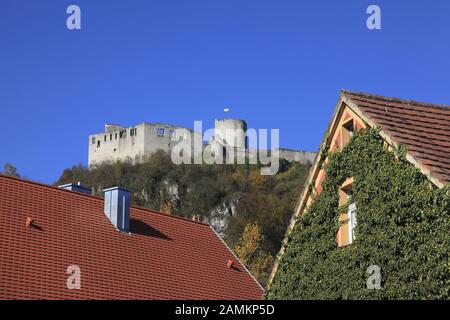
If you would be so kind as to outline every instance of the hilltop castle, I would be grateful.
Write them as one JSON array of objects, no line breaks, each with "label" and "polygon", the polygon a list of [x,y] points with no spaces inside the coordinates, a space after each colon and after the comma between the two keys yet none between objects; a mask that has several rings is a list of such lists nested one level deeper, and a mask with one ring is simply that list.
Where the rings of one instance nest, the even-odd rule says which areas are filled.
[{"label": "hilltop castle", "polygon": [[[106,162],[111,162],[131,160],[133,163],[145,161],[152,154],[159,150],[170,153],[174,146],[181,140],[189,138],[193,141],[195,134],[203,140],[201,132],[197,132],[191,129],[172,125],[157,123],[142,123],[131,127],[126,127],[119,125],[106,124],[104,132],[95,134],[89,136],[89,156],[88,163],[89,167]],[[215,120],[214,135],[210,138],[209,143],[215,148],[234,149],[237,153],[242,152],[247,153],[249,148],[246,134],[247,128],[247,124],[245,120],[229,119]],[[279,148],[279,157],[291,161],[297,161],[301,163],[313,163],[316,153],[314,152],[299,151]]]}]

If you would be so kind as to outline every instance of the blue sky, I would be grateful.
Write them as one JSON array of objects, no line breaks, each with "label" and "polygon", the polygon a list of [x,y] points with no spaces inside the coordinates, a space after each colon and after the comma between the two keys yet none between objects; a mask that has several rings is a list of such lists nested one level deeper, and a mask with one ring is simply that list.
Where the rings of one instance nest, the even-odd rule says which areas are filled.
[{"label": "blue sky", "polygon": [[[0,167],[6,162],[12,162],[22,175],[34,180],[53,183],[64,169],[78,163],[87,164],[88,134],[102,131],[106,122],[128,125],[143,122],[161,122],[193,127],[193,120],[204,120],[204,126],[212,127],[214,118],[224,117],[223,108],[229,105],[230,113],[226,116],[246,119],[251,128],[280,128],[280,146],[305,150],[317,150],[337,100],[341,88],[430,102],[450,104],[450,19],[450,1],[317,0],[313,1],[291,0],[229,0],[225,1],[197,0],[106,1],[96,0],[49,1],[0,0],[0,120],[2,131],[0,142]],[[80,5],[82,13],[82,31],[69,31],[66,27],[66,8],[71,4]],[[382,14],[382,29],[374,31],[366,29],[366,8],[371,4],[380,5]]]}]

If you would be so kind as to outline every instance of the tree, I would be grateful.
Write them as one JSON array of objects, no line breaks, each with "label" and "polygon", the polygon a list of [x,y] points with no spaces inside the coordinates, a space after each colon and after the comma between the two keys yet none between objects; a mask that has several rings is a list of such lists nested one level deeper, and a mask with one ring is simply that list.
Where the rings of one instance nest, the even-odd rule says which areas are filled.
[{"label": "tree", "polygon": [[16,167],[9,163],[6,163],[4,166],[3,174],[4,174],[8,176],[20,178],[20,176],[17,171]]},{"label": "tree", "polygon": [[272,264],[272,256],[263,250],[263,242],[264,238],[260,228],[257,224],[248,223],[245,228],[240,241],[236,246],[235,249],[236,254],[240,260],[260,282],[264,283],[267,276],[267,269]]},{"label": "tree", "polygon": [[171,202],[169,201],[167,201],[163,203],[160,208],[160,212],[167,214],[172,214],[173,212],[173,206]]}]

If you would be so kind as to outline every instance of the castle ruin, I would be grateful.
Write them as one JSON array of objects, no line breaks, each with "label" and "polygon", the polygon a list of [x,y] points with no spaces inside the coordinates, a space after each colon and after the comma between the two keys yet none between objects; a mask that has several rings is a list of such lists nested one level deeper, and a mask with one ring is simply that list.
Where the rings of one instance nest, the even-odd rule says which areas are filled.
[{"label": "castle ruin", "polygon": [[[126,127],[119,125],[106,124],[104,132],[95,134],[89,136],[89,152],[88,165],[91,167],[105,162],[130,161],[133,163],[142,162],[149,158],[156,151],[161,150],[170,153],[175,145],[181,140],[190,138],[194,142],[194,136],[198,135],[203,142],[202,134],[191,129],[172,125],[157,123],[142,123],[131,127]],[[209,143],[214,151],[219,149],[226,150],[233,149],[234,154],[241,154],[248,155],[249,149],[246,133],[247,129],[247,123],[242,119],[215,119],[214,135],[210,138]],[[299,151],[279,148],[279,157],[291,161],[296,161],[304,164],[313,162],[316,154],[315,152]]]}]

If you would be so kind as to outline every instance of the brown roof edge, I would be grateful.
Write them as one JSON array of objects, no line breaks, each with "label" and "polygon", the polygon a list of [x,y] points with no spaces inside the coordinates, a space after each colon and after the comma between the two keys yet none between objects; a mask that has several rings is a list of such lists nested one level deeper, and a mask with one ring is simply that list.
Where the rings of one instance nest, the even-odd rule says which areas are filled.
[{"label": "brown roof edge", "polygon": [[389,102],[399,103],[424,107],[428,107],[446,110],[448,110],[450,107],[449,105],[441,104],[436,104],[430,103],[420,102],[413,100],[404,99],[393,97],[388,97],[380,95],[372,94],[364,92],[360,92],[343,89],[342,88],[340,92],[341,96],[346,95],[344,94],[356,95],[367,98],[373,98],[384,101]]}]

